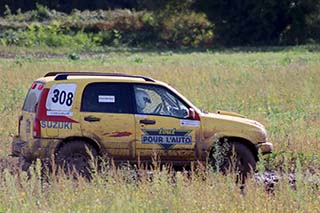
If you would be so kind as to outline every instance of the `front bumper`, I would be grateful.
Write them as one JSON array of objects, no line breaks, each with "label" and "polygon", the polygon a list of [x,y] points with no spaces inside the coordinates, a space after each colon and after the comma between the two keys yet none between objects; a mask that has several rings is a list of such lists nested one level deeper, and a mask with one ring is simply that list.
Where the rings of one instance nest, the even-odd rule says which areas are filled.
[{"label": "front bumper", "polygon": [[270,142],[262,142],[264,143],[259,143],[258,146],[259,151],[263,154],[265,154],[272,153],[273,149],[273,144]]}]

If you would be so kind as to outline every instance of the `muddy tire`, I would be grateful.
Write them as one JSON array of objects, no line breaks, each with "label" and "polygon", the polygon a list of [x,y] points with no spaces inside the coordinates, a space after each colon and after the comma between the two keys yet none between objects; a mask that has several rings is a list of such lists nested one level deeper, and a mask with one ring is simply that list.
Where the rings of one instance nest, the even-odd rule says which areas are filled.
[{"label": "muddy tire", "polygon": [[79,175],[90,179],[92,177],[92,173],[94,168],[95,160],[97,159],[98,153],[96,149],[91,145],[83,141],[70,141],[65,144],[60,148],[56,154],[56,164],[59,169],[64,171],[68,175],[78,176]]},{"label": "muddy tire", "polygon": [[237,178],[243,182],[248,176],[248,175],[256,170],[256,159],[254,155],[250,149],[246,145],[239,142],[229,142],[227,143],[219,143],[217,147],[212,150],[209,157],[209,162],[212,167],[215,171],[219,171],[225,174],[229,172],[234,172],[237,174]]},{"label": "muddy tire", "polygon": [[18,159],[18,166],[22,171],[27,172],[28,172],[31,165],[31,162],[27,161],[26,160],[23,156],[20,155]]}]

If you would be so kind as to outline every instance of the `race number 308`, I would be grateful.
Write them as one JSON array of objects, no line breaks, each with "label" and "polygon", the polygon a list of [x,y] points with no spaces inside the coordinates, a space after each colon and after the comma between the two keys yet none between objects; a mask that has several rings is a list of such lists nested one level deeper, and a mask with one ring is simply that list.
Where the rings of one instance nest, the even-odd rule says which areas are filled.
[{"label": "race number 308", "polygon": [[76,89],[77,85],[75,84],[56,84],[51,87],[48,96],[46,103],[46,107],[48,110],[55,111],[68,111],[71,109],[73,102],[74,96]]},{"label": "race number 308", "polygon": [[72,104],[73,98],[73,94],[72,92],[68,92],[68,93],[65,91],[64,90],[60,91],[59,89],[55,89],[53,92],[52,102],[54,103],[58,103],[58,101],[60,105],[62,105],[66,104],[67,106],[71,106]]}]

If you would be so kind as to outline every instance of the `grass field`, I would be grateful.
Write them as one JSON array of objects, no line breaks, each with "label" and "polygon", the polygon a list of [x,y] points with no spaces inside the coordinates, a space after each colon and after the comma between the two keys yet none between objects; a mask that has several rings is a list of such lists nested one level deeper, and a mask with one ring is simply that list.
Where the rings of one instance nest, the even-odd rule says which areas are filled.
[{"label": "grass field", "polygon": [[33,80],[50,71],[89,71],[116,72],[145,75],[167,82],[178,90],[199,107],[208,111],[225,110],[238,112],[263,123],[268,131],[270,140],[274,145],[274,153],[259,166],[296,173],[297,189],[295,190],[284,180],[279,181],[273,194],[266,193],[263,185],[249,179],[246,189],[246,195],[242,195],[231,176],[226,177],[210,173],[205,180],[200,176],[195,175],[190,179],[179,173],[174,183],[168,180],[168,175],[155,172],[154,182],[144,181],[131,183],[124,171],[114,172],[108,175],[99,175],[91,184],[81,180],[76,184],[63,176],[50,182],[50,184],[41,184],[36,174],[27,182],[25,175],[11,175],[7,170],[0,174],[0,212],[34,211],[63,212],[69,211],[76,212],[94,211],[101,212],[109,211],[114,212],[210,212],[214,211],[231,212],[245,211],[250,212],[320,212],[320,190],[307,180],[309,172],[319,177],[320,167],[320,55],[319,51],[311,52],[303,48],[296,48],[283,51],[265,52],[218,51],[196,52],[190,51],[183,53],[169,51],[161,52],[111,52],[91,58],[72,60],[67,58],[39,59],[26,56],[13,59],[0,59],[0,156],[4,158],[10,153],[9,133],[17,133],[18,118],[25,95]]}]

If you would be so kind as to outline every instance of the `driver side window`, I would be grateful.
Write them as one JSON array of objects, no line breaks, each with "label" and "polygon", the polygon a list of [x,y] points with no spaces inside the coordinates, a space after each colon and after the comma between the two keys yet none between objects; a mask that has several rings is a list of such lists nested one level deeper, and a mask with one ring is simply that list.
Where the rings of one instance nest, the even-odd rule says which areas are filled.
[{"label": "driver side window", "polygon": [[181,102],[177,96],[170,91],[165,88],[159,86],[151,85],[135,85],[134,90],[135,94],[136,108],[137,113],[144,114],[161,115],[166,116],[170,116],[180,118],[188,118],[188,108],[185,104]]}]

